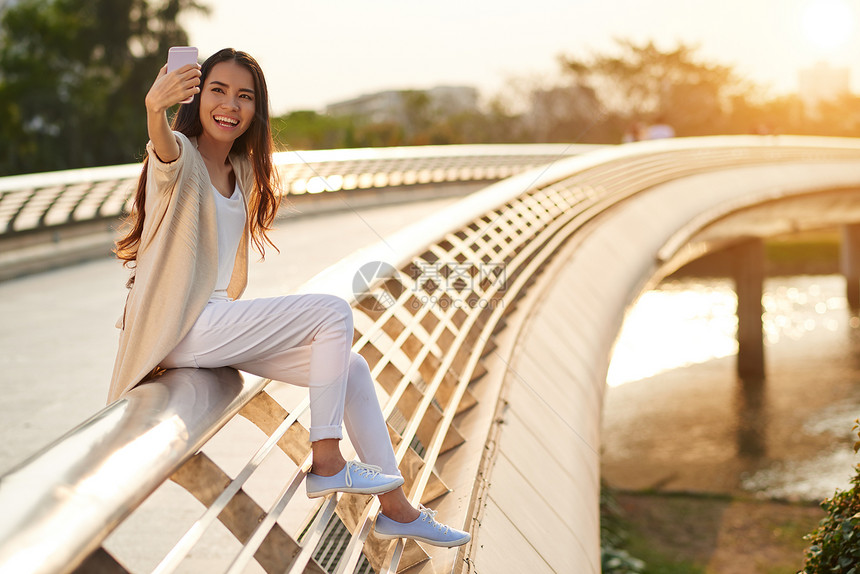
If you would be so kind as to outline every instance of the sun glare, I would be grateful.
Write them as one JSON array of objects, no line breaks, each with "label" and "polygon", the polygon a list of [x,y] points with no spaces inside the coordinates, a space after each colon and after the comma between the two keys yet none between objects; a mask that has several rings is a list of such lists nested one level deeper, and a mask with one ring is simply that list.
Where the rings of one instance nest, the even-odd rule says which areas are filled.
[{"label": "sun glare", "polygon": [[830,52],[845,44],[854,31],[854,21],[856,17],[852,9],[845,0],[810,0],[804,8],[802,24],[805,37],[812,47],[823,52]]}]

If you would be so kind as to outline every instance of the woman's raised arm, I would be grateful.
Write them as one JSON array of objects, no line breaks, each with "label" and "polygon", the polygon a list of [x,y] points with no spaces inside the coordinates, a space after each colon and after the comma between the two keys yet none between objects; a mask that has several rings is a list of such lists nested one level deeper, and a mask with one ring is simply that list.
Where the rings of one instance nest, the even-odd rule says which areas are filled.
[{"label": "woman's raised arm", "polygon": [[180,154],[180,148],[168,124],[166,112],[168,108],[200,92],[199,86],[201,73],[199,65],[188,64],[168,74],[166,66],[162,67],[157,77],[145,98],[148,134],[159,159],[166,163],[176,160]]}]

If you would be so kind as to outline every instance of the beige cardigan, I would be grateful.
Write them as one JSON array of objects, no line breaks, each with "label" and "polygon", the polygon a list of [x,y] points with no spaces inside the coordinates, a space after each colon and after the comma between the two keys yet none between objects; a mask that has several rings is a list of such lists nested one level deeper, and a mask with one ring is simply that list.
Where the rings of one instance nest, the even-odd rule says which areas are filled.
[{"label": "beige cardigan", "polygon": [[[180,158],[168,164],[159,160],[151,143],[147,143],[148,161],[144,224],[135,270],[135,282],[128,295],[123,315],[117,326],[121,328],[119,346],[107,401],[112,402],[146,378],[185,336],[203,310],[215,287],[218,266],[216,213],[210,178],[204,162],[196,147],[196,141],[174,131],[180,147]],[[230,297],[237,300],[247,284],[249,227],[246,221],[245,231],[237,251],[233,273],[227,290]],[[230,160],[246,204],[254,186],[253,170],[247,157],[231,156]]]}]

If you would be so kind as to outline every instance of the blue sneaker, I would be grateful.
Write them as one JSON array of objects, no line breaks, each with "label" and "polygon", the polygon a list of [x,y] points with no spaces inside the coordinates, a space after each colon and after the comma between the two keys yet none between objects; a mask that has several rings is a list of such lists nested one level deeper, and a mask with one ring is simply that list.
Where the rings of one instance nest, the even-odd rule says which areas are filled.
[{"label": "blue sneaker", "polygon": [[307,473],[306,484],[307,496],[311,498],[322,497],[334,492],[340,492],[360,494],[380,494],[391,491],[404,483],[404,479],[400,476],[382,474],[380,467],[361,463],[357,461],[349,461],[339,473],[329,477],[320,476],[312,473]]},{"label": "blue sneaker", "polygon": [[469,533],[441,524],[435,520],[436,512],[419,505],[420,516],[412,522],[402,523],[392,520],[381,513],[377,515],[375,526],[376,535],[381,539],[410,538],[435,546],[446,547],[453,547],[462,545],[468,542],[472,538]]}]

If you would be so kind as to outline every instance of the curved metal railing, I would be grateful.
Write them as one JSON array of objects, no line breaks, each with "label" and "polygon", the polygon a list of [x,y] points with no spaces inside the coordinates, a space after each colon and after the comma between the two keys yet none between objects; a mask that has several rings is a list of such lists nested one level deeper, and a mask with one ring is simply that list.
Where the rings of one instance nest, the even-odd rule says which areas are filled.
[{"label": "curved metal railing", "polygon": [[[848,139],[728,137],[680,140],[602,150],[572,158],[497,183],[339,263],[304,286],[302,291],[335,293],[353,302],[356,329],[353,348],[366,359],[375,378],[407,493],[413,502],[434,503],[444,521],[478,531],[475,491],[500,387],[488,383],[484,362],[505,319],[555,253],[588,222],[649,188],[680,178],[740,166],[831,163],[856,164],[860,159],[860,144]],[[68,572],[85,560],[119,564],[101,545],[106,535],[158,484],[171,476],[207,507],[153,571],[173,573],[207,529],[219,521],[241,541],[226,571],[238,573],[255,562],[265,571],[395,572],[433,557],[433,572],[466,570],[470,549],[432,549],[410,541],[387,542],[374,538],[370,528],[379,503],[370,497],[342,495],[311,502],[296,494],[308,469],[310,449],[304,423],[307,398],[288,395],[280,385],[254,379],[240,382],[226,369],[220,375],[180,369],[139,388],[0,480],[0,572]],[[244,465],[217,463],[204,441],[237,412],[266,434]],[[277,451],[290,470],[265,510],[245,489],[263,460]],[[599,572],[599,559],[590,545],[582,544],[582,571]],[[49,482],[42,474],[49,467],[54,477]]]},{"label": "curved metal railing", "polygon": [[[274,162],[280,170],[284,192],[294,196],[327,192],[441,183],[499,180],[536,166],[599,147],[588,145],[546,144],[525,144],[521,145],[469,145],[300,151],[275,153]],[[18,233],[115,218],[124,213],[140,172],[140,163],[116,166],[80,169],[0,178],[0,237]]]}]

